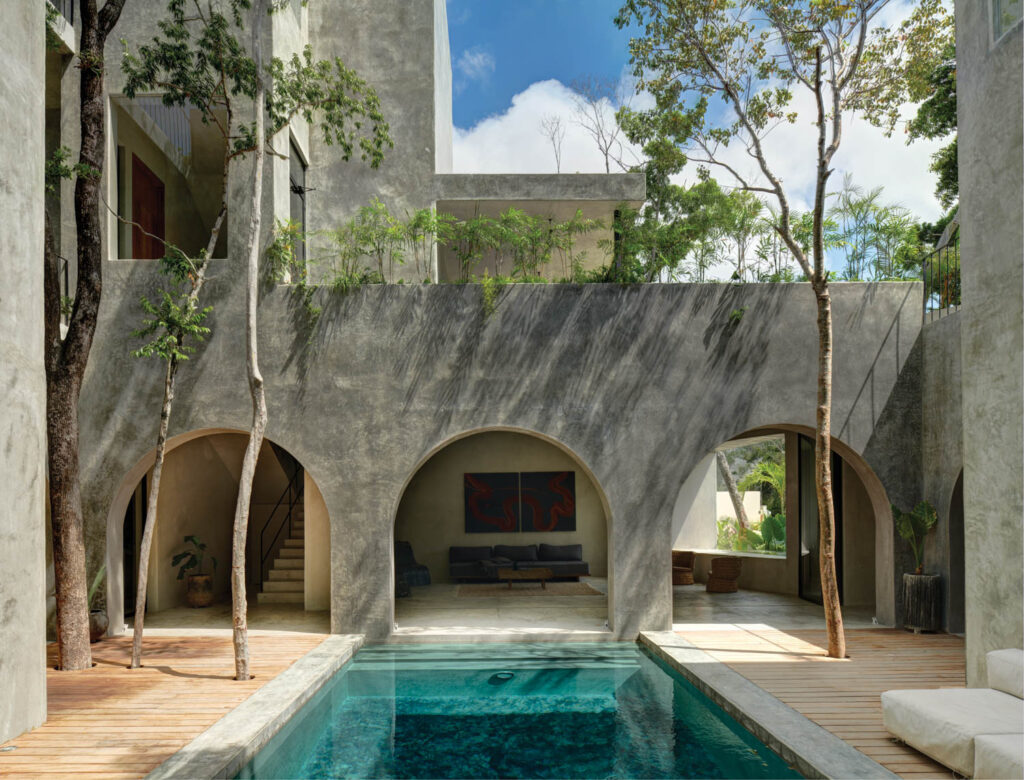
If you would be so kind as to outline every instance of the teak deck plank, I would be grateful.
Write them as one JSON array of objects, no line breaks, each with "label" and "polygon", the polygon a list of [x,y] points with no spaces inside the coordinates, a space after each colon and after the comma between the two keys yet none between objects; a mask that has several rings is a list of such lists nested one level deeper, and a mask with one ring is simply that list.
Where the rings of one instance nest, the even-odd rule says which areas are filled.
[{"label": "teak deck plank", "polygon": [[722,628],[679,629],[678,634],[882,765],[904,778],[953,778],[951,771],[908,746],[893,742],[882,722],[880,694],[889,689],[956,687],[965,686],[964,641],[953,635],[917,635],[893,629],[863,629],[846,631],[848,659],[829,659],[826,655],[827,640],[824,630],[780,630],[767,627]]},{"label": "teak deck plank", "polygon": [[287,634],[251,634],[249,640],[253,680],[238,683],[232,679],[234,667],[232,640],[228,636],[146,637],[142,670],[127,670],[131,649],[131,637],[108,638],[93,646],[94,668],[81,672],[55,672],[55,647],[49,646],[47,679],[48,717],[47,723],[3,745],[17,749],[0,753],[0,776],[51,778],[83,775],[107,778],[137,778],[145,775],[324,640],[324,634],[291,633]]}]

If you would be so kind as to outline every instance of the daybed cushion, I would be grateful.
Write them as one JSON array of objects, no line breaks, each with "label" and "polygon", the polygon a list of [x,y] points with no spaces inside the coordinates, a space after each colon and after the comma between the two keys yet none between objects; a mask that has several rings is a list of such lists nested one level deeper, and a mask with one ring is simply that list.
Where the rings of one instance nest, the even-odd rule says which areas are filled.
[{"label": "daybed cushion", "polygon": [[988,687],[1024,699],[1024,650],[1014,649],[1005,649],[986,653]]},{"label": "daybed cushion", "polygon": [[515,562],[526,561],[533,561],[537,560],[538,554],[536,545],[511,546],[512,545],[495,545],[493,552],[494,556],[508,558]]},{"label": "daybed cushion", "polygon": [[449,563],[461,563],[476,562],[488,559],[492,557],[492,552],[490,547],[482,546],[453,546],[449,548]]},{"label": "daybed cushion", "polygon": [[582,544],[558,545],[553,545],[542,543],[539,545],[538,558],[541,561],[582,561]]},{"label": "daybed cushion", "polygon": [[884,726],[896,737],[964,776],[974,774],[975,736],[987,734],[1019,734],[1024,732],[1024,702],[1003,692],[977,688],[969,689],[898,690],[881,693]]},{"label": "daybed cushion", "polygon": [[981,735],[975,738],[975,760],[973,777],[977,780],[1018,780],[1024,776],[1024,734],[1002,734],[1000,735]]}]

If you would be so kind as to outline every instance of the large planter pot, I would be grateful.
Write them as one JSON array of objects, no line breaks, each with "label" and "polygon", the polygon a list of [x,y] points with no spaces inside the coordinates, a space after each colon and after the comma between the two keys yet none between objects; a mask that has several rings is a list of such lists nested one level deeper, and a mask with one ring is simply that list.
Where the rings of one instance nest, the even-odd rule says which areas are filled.
[{"label": "large planter pot", "polygon": [[109,625],[108,618],[104,610],[91,610],[89,619],[90,631],[90,643],[97,643],[106,633]]},{"label": "large planter pot", "polygon": [[903,608],[905,628],[918,632],[923,631],[940,631],[942,622],[941,608],[942,604],[941,591],[941,578],[937,575],[913,574],[903,573]]},{"label": "large planter pot", "polygon": [[212,575],[204,574],[198,575],[191,575],[187,577],[186,588],[186,600],[190,607],[197,608],[209,607],[214,602],[213,585],[213,579]]}]

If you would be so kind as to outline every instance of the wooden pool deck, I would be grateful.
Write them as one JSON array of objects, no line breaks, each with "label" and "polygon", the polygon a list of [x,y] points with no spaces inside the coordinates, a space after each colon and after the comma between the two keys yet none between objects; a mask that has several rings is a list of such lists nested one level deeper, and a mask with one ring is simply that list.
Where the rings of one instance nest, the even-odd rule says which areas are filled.
[{"label": "wooden pool deck", "polygon": [[131,636],[110,638],[93,645],[94,668],[81,672],[52,671],[56,649],[51,645],[48,654],[48,720],[44,725],[2,745],[15,750],[0,752],[0,776],[43,778],[48,777],[141,778],[325,639],[325,634],[285,633],[279,634],[250,634],[251,673],[256,677],[246,682],[233,681],[233,650],[230,636],[146,636],[142,669],[127,670],[131,649]]},{"label": "wooden pool deck", "polygon": [[782,630],[766,626],[702,625],[675,629],[677,633],[791,707],[900,776],[914,779],[954,777],[949,770],[909,747],[894,743],[883,725],[879,695],[887,689],[961,687],[965,685],[964,639],[947,634],[917,635],[894,629],[859,629],[846,631],[848,659],[839,660],[826,658],[827,639],[824,630]]}]

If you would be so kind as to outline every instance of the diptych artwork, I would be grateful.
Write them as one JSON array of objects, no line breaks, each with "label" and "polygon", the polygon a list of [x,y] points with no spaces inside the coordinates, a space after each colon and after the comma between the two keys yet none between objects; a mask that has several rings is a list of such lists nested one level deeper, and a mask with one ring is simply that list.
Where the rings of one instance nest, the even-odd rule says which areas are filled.
[{"label": "diptych artwork", "polygon": [[464,474],[465,516],[465,529],[467,533],[558,531],[576,531],[575,492],[575,474],[571,471],[557,472],[512,472]]}]

